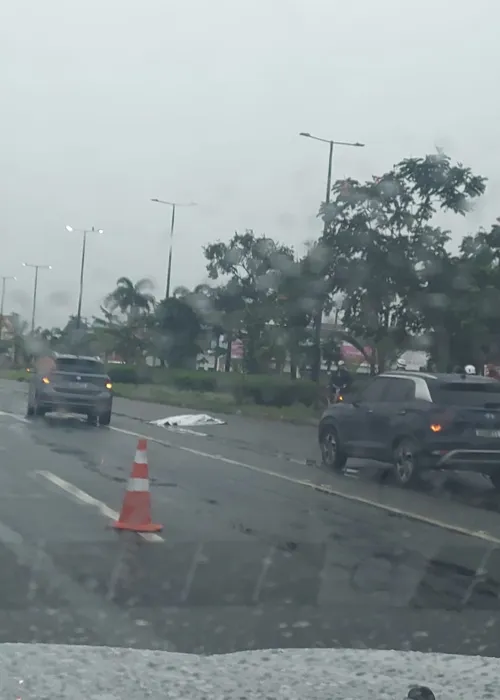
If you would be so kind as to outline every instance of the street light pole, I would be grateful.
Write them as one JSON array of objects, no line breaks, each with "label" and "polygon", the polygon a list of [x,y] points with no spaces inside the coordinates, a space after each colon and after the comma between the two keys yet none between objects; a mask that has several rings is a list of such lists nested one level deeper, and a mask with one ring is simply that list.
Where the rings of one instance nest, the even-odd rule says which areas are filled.
[{"label": "street light pole", "polygon": [[35,327],[36,304],[37,298],[38,278],[38,274],[40,269],[52,269],[51,265],[37,265],[33,264],[23,263],[23,266],[35,269],[34,283],[33,300],[32,311],[31,328],[31,332],[34,333]]},{"label": "street light pole", "polygon": [[173,240],[175,221],[176,205],[177,204],[173,203],[172,208],[171,222],[170,235],[170,241],[168,261],[167,275],[166,288],[166,298],[169,298],[170,294],[171,280],[172,260],[173,248]]},{"label": "street light pole", "polygon": [[[329,145],[329,152],[325,203],[327,207],[331,200],[331,186],[333,162],[333,156],[334,146],[364,147],[365,144],[358,142],[347,142],[325,139],[314,136],[307,132],[300,132],[300,136],[308,138],[325,143]],[[314,354],[312,368],[312,379],[317,382],[319,381],[321,369],[321,334],[323,311],[323,305],[321,302],[313,318],[314,338]],[[326,216],[324,217],[323,236],[327,231],[328,225]]]},{"label": "street light pole", "polygon": [[170,240],[167,270],[166,291],[166,298],[169,298],[170,294],[173,248],[173,243],[176,208],[180,206],[185,207],[192,206],[196,206],[195,202],[184,203],[165,201],[167,200],[161,200],[157,198],[152,198],[150,201],[171,206],[172,210],[170,230]]},{"label": "street light pole", "polygon": [[12,276],[2,276],[2,286],[0,306],[0,341],[2,338],[3,333],[4,311],[4,307],[6,288],[6,284],[7,280],[16,280],[16,277]]},{"label": "street light pole", "polygon": [[77,232],[83,234],[80,275],[79,293],[76,322],[76,329],[80,329],[81,323],[81,317],[83,293],[86,250],[87,233],[96,233],[103,234],[103,229],[96,230],[94,226],[90,229],[75,229],[67,224],[66,230],[70,232]]},{"label": "street light pole", "polygon": [[80,276],[79,293],[77,312],[76,328],[79,329],[81,324],[81,319],[82,301],[83,295],[84,273],[85,261],[86,247],[87,231],[84,231],[83,235]]}]

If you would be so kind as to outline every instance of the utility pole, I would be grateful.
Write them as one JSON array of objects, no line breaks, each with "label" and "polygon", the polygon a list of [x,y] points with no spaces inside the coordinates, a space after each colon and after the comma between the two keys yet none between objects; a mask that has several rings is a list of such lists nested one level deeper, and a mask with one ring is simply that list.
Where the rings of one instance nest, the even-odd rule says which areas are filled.
[{"label": "utility pole", "polygon": [[[318,307],[314,315],[313,322],[314,353],[312,367],[312,379],[319,383],[321,368],[321,335],[323,312],[323,299],[318,302]],[[314,136],[307,132],[302,132],[298,135],[325,143],[329,145],[329,152],[325,204],[327,207],[331,200],[331,186],[333,162],[333,156],[334,146],[364,147],[365,144],[358,142],[347,142],[324,139]],[[325,235],[328,228],[327,219],[325,216],[323,230],[323,235]]]}]

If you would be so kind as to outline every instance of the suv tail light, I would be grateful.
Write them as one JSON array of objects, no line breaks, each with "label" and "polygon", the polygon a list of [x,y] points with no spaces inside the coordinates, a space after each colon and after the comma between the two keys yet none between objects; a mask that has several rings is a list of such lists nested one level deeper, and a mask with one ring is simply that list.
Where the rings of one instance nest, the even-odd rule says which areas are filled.
[{"label": "suv tail light", "polygon": [[456,412],[452,409],[437,410],[430,418],[429,424],[429,428],[432,433],[437,434],[448,430],[454,426],[456,426]]}]

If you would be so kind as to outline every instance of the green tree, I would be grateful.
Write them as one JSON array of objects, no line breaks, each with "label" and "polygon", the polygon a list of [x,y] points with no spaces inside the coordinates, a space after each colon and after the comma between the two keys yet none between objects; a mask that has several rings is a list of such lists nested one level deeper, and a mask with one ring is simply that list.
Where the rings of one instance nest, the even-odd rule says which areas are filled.
[{"label": "green tree", "polygon": [[[174,296],[181,296],[193,309],[199,318],[204,337],[204,351],[213,346],[214,370],[218,364],[218,359],[222,354],[226,353],[226,371],[230,370],[230,352],[225,351],[220,348],[220,338],[226,334],[226,339],[232,335],[235,320],[231,313],[234,305],[234,297],[228,294],[228,290],[223,286],[216,287],[205,284],[199,284],[192,291],[186,288],[175,289]],[[230,342],[227,347],[230,349]]]},{"label": "green tree", "polygon": [[101,306],[102,317],[94,317],[91,330],[92,345],[98,352],[106,357],[115,353],[126,362],[133,364],[143,361],[147,351],[151,349],[150,334],[151,316],[144,314],[137,316],[132,315],[125,318],[111,311],[105,307]]},{"label": "green tree", "polygon": [[158,357],[167,363],[170,368],[187,368],[191,369],[196,367],[196,358],[202,349],[200,344],[203,332],[199,316],[193,307],[184,298],[173,296],[162,300],[157,306],[152,321],[152,343]]},{"label": "green tree", "polygon": [[310,326],[322,287],[318,287],[318,274],[314,254],[310,250],[303,258],[288,265],[281,271],[277,302],[277,320],[280,326],[285,332],[285,342],[290,358],[290,375],[292,379],[296,379],[298,366],[303,363],[304,348],[310,346],[311,336]]},{"label": "green tree", "polygon": [[445,254],[425,267],[421,273],[424,281],[418,303],[422,316],[422,325],[429,332],[431,356],[440,371],[451,371],[455,365],[463,366],[469,362],[481,366],[493,352],[498,354],[500,347],[498,329],[498,310],[500,306],[500,227],[496,222],[488,233],[483,229],[473,236],[463,238],[458,255]]},{"label": "green tree", "polygon": [[330,333],[327,337],[323,338],[321,345],[322,356],[327,366],[327,371],[330,371],[333,364],[337,364],[342,358],[341,347],[341,343],[335,333]]},{"label": "green tree", "polygon": [[262,359],[261,350],[266,344],[265,334],[269,323],[276,320],[279,315],[277,303],[281,278],[294,262],[293,250],[265,236],[258,237],[250,229],[243,234],[235,233],[229,243],[218,242],[205,247],[203,251],[208,262],[207,269],[211,279],[227,278],[224,297],[226,308],[231,309],[233,320],[239,317],[240,325],[232,330],[228,340],[230,344],[234,336],[239,337],[244,344],[246,370],[250,373],[256,373],[262,370]]},{"label": "green tree", "polygon": [[321,209],[327,225],[321,243],[327,256],[332,289],[345,291],[343,323],[355,336],[367,341],[375,350],[379,368],[383,370],[387,357],[398,347],[404,346],[410,335],[421,329],[422,319],[416,299],[422,300],[422,271],[446,259],[449,234],[432,223],[437,210],[463,215],[470,209],[472,201],[484,192],[486,180],[460,164],[452,164],[450,158],[441,152],[421,158],[406,158],[384,175],[363,183],[351,179],[335,182],[331,204]]}]

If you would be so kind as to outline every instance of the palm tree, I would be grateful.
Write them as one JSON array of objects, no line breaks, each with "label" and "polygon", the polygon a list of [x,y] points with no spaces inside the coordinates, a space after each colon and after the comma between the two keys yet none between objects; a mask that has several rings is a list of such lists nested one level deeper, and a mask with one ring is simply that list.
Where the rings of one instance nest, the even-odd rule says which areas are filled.
[{"label": "palm tree", "polygon": [[94,316],[92,326],[93,339],[100,352],[106,356],[115,353],[128,363],[133,363],[142,359],[150,338],[146,335],[151,317],[144,313],[140,316],[129,315],[125,321],[117,314],[101,305],[102,318]]},{"label": "palm tree", "polygon": [[122,276],[117,280],[115,289],[105,297],[104,304],[112,310],[118,310],[130,317],[136,317],[151,310],[155,304],[155,297],[147,290],[151,290],[153,287],[152,281],[147,278],[143,278],[139,280],[134,284],[130,278]]}]

